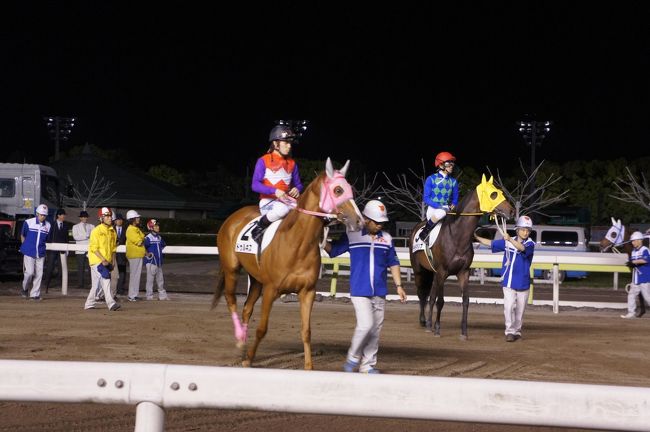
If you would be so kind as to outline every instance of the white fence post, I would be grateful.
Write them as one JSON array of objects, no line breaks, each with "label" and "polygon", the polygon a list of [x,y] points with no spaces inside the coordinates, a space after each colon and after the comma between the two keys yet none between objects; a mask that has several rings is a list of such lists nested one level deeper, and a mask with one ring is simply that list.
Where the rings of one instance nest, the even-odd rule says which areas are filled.
[{"label": "white fence post", "polygon": [[163,408],[151,402],[142,402],[137,405],[136,414],[136,422],[134,432],[164,432],[165,414]]}]

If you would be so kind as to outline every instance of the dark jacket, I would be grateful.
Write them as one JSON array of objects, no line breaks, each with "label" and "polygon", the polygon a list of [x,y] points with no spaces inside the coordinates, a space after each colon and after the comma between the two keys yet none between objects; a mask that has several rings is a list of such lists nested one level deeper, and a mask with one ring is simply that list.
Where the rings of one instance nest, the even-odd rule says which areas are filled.
[{"label": "dark jacket", "polygon": [[[117,245],[126,245],[126,231],[127,227],[125,223],[121,227],[121,233],[117,237]],[[117,264],[126,264],[128,261],[125,253],[119,253],[119,251],[116,255]],[[113,225],[117,235],[118,230],[116,225]]]},{"label": "dark jacket", "polygon": [[51,228],[49,234],[47,238],[47,243],[69,243],[69,225],[64,221],[62,224],[62,228],[58,228],[58,221],[51,222]]}]

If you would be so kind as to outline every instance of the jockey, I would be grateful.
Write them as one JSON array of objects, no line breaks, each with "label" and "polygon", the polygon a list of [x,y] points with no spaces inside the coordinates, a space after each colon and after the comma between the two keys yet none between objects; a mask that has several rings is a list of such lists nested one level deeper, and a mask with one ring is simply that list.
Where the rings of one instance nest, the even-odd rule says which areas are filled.
[{"label": "jockey", "polygon": [[292,209],[282,200],[287,195],[296,199],[304,189],[300,178],[297,164],[291,156],[292,145],[297,137],[289,126],[282,124],[276,126],[271,130],[269,138],[270,146],[266,154],[258,159],[253,173],[251,189],[261,195],[259,205],[262,216],[251,233],[253,239],[259,243],[264,231],[271,223],[284,217]]},{"label": "jockey", "polygon": [[447,211],[453,211],[458,203],[458,182],[451,174],[454,168],[456,158],[450,152],[439,152],[435,159],[435,165],[438,171],[427,178],[424,185],[423,200],[428,207],[426,212],[427,218],[427,223],[420,234],[420,239],[424,242],[436,223],[446,216]]}]

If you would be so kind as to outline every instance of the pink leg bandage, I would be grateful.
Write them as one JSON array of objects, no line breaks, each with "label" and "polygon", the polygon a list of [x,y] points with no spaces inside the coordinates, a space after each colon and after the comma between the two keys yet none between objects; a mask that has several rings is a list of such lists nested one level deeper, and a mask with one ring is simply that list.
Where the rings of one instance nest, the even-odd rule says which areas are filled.
[{"label": "pink leg bandage", "polygon": [[246,340],[247,326],[247,325],[242,326],[242,324],[236,312],[233,312],[231,315],[235,332],[235,336],[236,340],[244,342]]}]

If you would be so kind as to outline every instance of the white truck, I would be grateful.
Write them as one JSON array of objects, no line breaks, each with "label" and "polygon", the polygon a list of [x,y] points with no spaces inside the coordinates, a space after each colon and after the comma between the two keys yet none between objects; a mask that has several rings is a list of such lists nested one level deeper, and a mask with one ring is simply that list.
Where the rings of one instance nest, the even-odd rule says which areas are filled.
[{"label": "white truck", "polygon": [[0,212],[18,220],[34,216],[35,207],[45,203],[53,214],[61,204],[61,193],[59,181],[56,171],[52,168],[45,165],[12,163],[0,163]]}]

